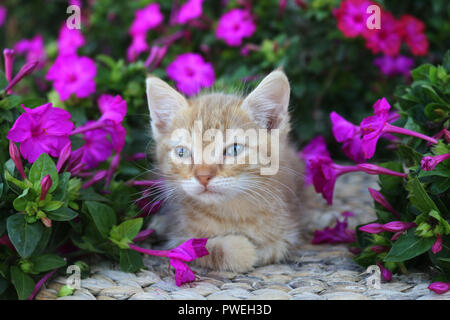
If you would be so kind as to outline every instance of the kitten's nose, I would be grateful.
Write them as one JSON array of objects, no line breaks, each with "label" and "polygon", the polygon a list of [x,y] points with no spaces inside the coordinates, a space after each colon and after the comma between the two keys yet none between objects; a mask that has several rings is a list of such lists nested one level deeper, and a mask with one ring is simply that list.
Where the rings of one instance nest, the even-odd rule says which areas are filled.
[{"label": "kitten's nose", "polygon": [[202,166],[197,167],[194,172],[196,179],[206,188],[210,180],[214,177],[216,173],[216,169],[214,167],[202,165]]}]

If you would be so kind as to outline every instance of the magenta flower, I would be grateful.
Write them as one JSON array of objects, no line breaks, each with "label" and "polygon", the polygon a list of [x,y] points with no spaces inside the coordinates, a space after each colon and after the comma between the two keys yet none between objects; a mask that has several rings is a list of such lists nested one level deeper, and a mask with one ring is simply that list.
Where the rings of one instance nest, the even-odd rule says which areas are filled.
[{"label": "magenta flower", "polygon": [[436,293],[437,294],[441,294],[445,293],[450,290],[450,282],[447,283],[443,282],[433,282],[435,283],[431,283],[428,287],[428,289]]},{"label": "magenta flower", "polygon": [[73,55],[77,55],[77,49],[85,44],[85,40],[83,35],[81,31],[77,29],[69,29],[64,23],[59,32],[58,41],[58,56]]},{"label": "magenta flower", "polygon": [[204,61],[201,55],[194,53],[186,53],[177,56],[175,60],[168,66],[166,70],[168,77],[175,81],[178,89],[185,94],[189,96],[197,94],[201,88],[212,86],[215,80],[215,73],[212,64]]},{"label": "magenta flower", "polygon": [[404,38],[412,53],[417,56],[422,56],[427,54],[429,46],[428,40],[425,34],[425,24],[418,19],[412,16],[408,15],[403,15],[400,19],[401,30]]},{"label": "magenta flower", "polygon": [[314,159],[318,156],[326,157],[327,158],[331,158],[326,146],[325,139],[321,136],[317,136],[309,142],[309,144],[304,147],[297,155],[303,160],[306,165],[305,170],[305,185],[309,185],[313,183],[313,174],[310,169],[309,162],[310,159]]},{"label": "magenta flower", "polygon": [[435,139],[411,130],[394,126],[389,123],[389,115],[388,113],[390,106],[386,99],[382,98],[376,102],[377,107],[374,115],[363,119],[360,126],[363,135],[362,144],[362,148],[365,158],[368,159],[374,155],[378,140],[384,133],[394,133],[412,136],[428,141],[435,144],[438,142]]},{"label": "magenta flower", "polygon": [[442,249],[442,236],[439,234],[436,235],[436,240],[432,247],[432,252],[435,254],[441,251]]},{"label": "magenta flower", "polygon": [[364,162],[364,156],[362,151],[361,142],[361,132],[360,127],[353,124],[346,120],[334,111],[330,113],[330,117],[332,125],[332,131],[335,138],[337,142],[343,143],[342,149],[345,155],[349,158],[358,163]]},{"label": "magenta flower", "polygon": [[144,33],[137,33],[132,36],[132,41],[131,45],[127,48],[127,57],[128,61],[136,61],[140,54],[149,50],[149,47],[146,40],[146,34]]},{"label": "magenta flower", "polygon": [[189,262],[193,260],[209,254],[208,250],[206,248],[207,238],[201,239],[191,239],[177,247],[170,250],[154,250],[141,248],[132,244],[128,244],[130,249],[139,252],[149,255],[164,257],[168,257],[170,259],[169,263],[175,268],[175,278],[177,286],[180,286],[185,283],[195,281],[195,275],[185,262]]},{"label": "magenta flower", "polygon": [[59,173],[64,165],[65,165],[67,161],[70,157],[71,153],[71,145],[69,142],[66,146],[61,149],[58,159],[56,167],[57,168],[57,172]]},{"label": "magenta flower", "polygon": [[390,212],[394,214],[397,218],[400,218],[400,214],[396,211],[386,199],[380,192],[371,188],[368,188],[370,194],[375,201],[385,208]]},{"label": "magenta flower", "polygon": [[31,294],[27,299],[28,300],[33,300],[34,298],[48,279],[50,279],[53,275],[58,269],[54,269],[54,270],[44,275],[36,284]]},{"label": "magenta flower", "polygon": [[402,37],[399,24],[392,15],[388,12],[382,11],[380,15],[380,29],[370,29],[366,28],[362,34],[366,41],[366,47],[376,54],[381,52],[387,55],[394,56],[398,55],[402,41]]},{"label": "magenta flower", "polygon": [[378,67],[383,74],[387,76],[401,75],[406,76],[410,76],[410,72],[412,67],[413,67],[414,63],[413,59],[405,56],[400,55],[396,56],[382,55],[384,56],[379,57],[374,60],[374,65]]},{"label": "magenta flower", "polygon": [[375,245],[370,248],[371,251],[377,253],[381,253],[386,252],[390,250],[390,247],[378,245]]},{"label": "magenta flower", "polygon": [[369,174],[376,175],[382,174],[387,175],[395,176],[405,178],[406,178],[408,174],[390,170],[379,166],[367,163],[363,163],[365,164],[357,164],[356,167],[358,168],[362,171]]},{"label": "magenta flower", "polygon": [[446,160],[450,159],[450,153],[446,153],[448,154],[444,154],[436,156],[427,156],[423,157],[421,161],[421,165],[422,169],[426,171],[430,171],[434,170],[437,165],[442,162]]},{"label": "magenta flower", "polygon": [[139,9],[135,11],[135,17],[133,22],[128,32],[132,35],[141,34],[145,34],[149,30],[158,26],[162,22],[164,18],[160,10],[160,5],[156,3],[152,3],[143,8],[144,9]]},{"label": "magenta flower", "polygon": [[92,178],[82,185],[83,190],[84,189],[88,188],[93,185],[99,182],[105,178],[107,174],[107,170],[101,170],[94,174],[94,175]]},{"label": "magenta flower", "polygon": [[9,152],[10,156],[13,161],[15,165],[17,170],[22,178],[22,179],[26,180],[27,179],[23,166],[21,159],[20,153],[16,145],[13,141],[10,141],[9,146]]},{"label": "magenta flower", "polygon": [[147,229],[140,231],[137,236],[133,239],[133,242],[138,242],[142,241],[146,239],[151,235],[153,234],[155,230],[151,229]]},{"label": "magenta flower", "polygon": [[106,94],[102,94],[98,99],[97,102],[102,115],[100,121],[108,119],[117,123],[121,123],[126,114],[127,110],[127,104],[125,100],[119,95],[114,96]]},{"label": "magenta flower", "polygon": [[42,179],[41,184],[41,193],[40,200],[45,200],[47,194],[53,183],[52,179],[51,179],[50,175],[47,175]]},{"label": "magenta flower", "polygon": [[[108,132],[102,129],[91,129],[83,132],[84,145],[80,148],[72,152],[71,158],[75,158],[79,157],[79,154],[82,154],[80,162],[85,164],[84,169],[88,170],[97,167],[99,163],[105,161],[111,156],[113,148],[113,144],[108,137]],[[95,121],[90,121],[86,123],[86,125],[76,129],[78,130],[92,125],[99,123]]]},{"label": "magenta flower", "polygon": [[7,136],[9,140],[20,143],[20,150],[22,155],[32,164],[42,153],[46,153],[56,158],[63,147],[70,143],[69,136],[74,126],[70,119],[70,114],[65,110],[58,108],[53,108],[51,102],[47,104],[31,109],[22,106],[25,111],[16,121],[10,130]]},{"label": "magenta flower", "polygon": [[348,223],[348,216],[345,216],[343,222],[336,218],[336,224],[333,228],[327,227],[322,230],[315,230],[313,239],[311,244],[332,243],[330,244],[345,243],[351,243],[356,241],[356,237],[354,229],[347,229]]},{"label": "magenta flower", "polygon": [[203,0],[188,0],[186,3],[181,6],[176,15],[175,21],[179,24],[183,24],[189,21],[190,20],[198,18],[202,15],[202,6]]},{"label": "magenta flower", "polygon": [[167,44],[161,47],[155,45],[150,49],[150,53],[144,64],[147,69],[148,67],[148,71],[150,72],[157,68],[163,59],[166,54],[168,49],[168,48]]},{"label": "magenta flower", "polygon": [[216,37],[225,41],[227,45],[232,46],[241,46],[243,38],[246,38],[252,36],[256,29],[256,25],[254,24],[253,20],[249,11],[242,9],[233,9],[221,16],[217,26],[216,33]]},{"label": "magenta flower", "polygon": [[405,231],[416,226],[416,224],[412,222],[393,221],[383,225],[383,224],[376,223],[368,224],[359,228],[359,230],[367,233],[376,234],[383,232],[394,232],[396,233]]},{"label": "magenta flower", "polygon": [[15,52],[13,49],[9,49],[7,48],[3,50],[4,60],[4,64],[5,76],[9,84],[12,78],[13,64]]},{"label": "magenta flower", "polygon": [[3,26],[4,23],[6,19],[7,14],[7,10],[4,6],[0,6],[0,27]]},{"label": "magenta flower", "polygon": [[26,57],[26,62],[29,63],[36,61],[38,62],[37,68],[39,69],[43,67],[45,63],[46,59],[46,54],[42,35],[37,35],[31,39],[25,39],[20,41],[14,46],[14,50],[15,50],[17,54],[24,54]]},{"label": "magenta flower", "polygon": [[330,158],[319,156],[315,158],[309,159],[309,169],[312,175],[312,179],[314,187],[317,192],[322,194],[323,198],[327,200],[328,204],[331,205],[332,203],[334,189],[335,183],[338,177],[343,174],[350,172],[360,171],[360,169],[354,166],[343,166],[335,164]]},{"label": "magenta flower", "polygon": [[379,262],[377,262],[377,266],[378,266],[381,272],[381,275],[384,280],[388,282],[392,280],[392,272],[386,268]]},{"label": "magenta flower", "polygon": [[340,3],[340,7],[334,10],[333,14],[334,14],[338,22],[337,26],[340,31],[347,37],[352,38],[357,36],[363,33],[367,28],[367,22],[369,15],[367,12],[367,8],[374,3],[372,1],[364,0],[345,0]]},{"label": "magenta flower", "polygon": [[7,93],[10,93],[12,88],[18,83],[25,77],[31,74],[36,68],[38,64],[38,61],[34,61],[25,64],[8,84],[4,89]]},{"label": "magenta flower", "polygon": [[48,71],[46,75],[46,79],[52,81],[55,89],[59,94],[62,101],[66,100],[73,94],[79,98],[85,98],[96,91],[96,84],[94,80],[97,73],[97,69],[93,60],[87,57],[79,57],[75,55],[68,56],[62,56],[58,57],[52,66]]}]

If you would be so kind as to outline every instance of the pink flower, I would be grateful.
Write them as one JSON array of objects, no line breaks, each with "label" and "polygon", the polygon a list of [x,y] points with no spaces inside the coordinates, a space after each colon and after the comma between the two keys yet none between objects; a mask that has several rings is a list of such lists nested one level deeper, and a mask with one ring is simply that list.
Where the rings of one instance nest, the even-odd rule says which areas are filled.
[{"label": "pink flower", "polygon": [[201,55],[194,53],[186,53],[180,55],[168,66],[166,70],[168,77],[174,80],[178,89],[182,92],[189,96],[197,94],[201,88],[212,86],[215,80],[215,73],[212,64],[204,61]]},{"label": "pink flower", "polygon": [[122,121],[125,116],[127,112],[127,104],[125,100],[119,95],[114,96],[106,94],[102,94],[98,99],[97,102],[102,115],[99,121],[108,119],[118,123],[122,122]]},{"label": "pink flower", "polygon": [[381,52],[387,55],[395,56],[398,55],[402,41],[402,37],[399,24],[389,12],[382,11],[380,15],[380,29],[367,29],[363,32],[363,36],[366,40],[366,47],[376,54]]},{"label": "pink flower", "polygon": [[342,149],[345,155],[354,161],[360,163],[364,161],[364,156],[362,151],[361,142],[361,131],[359,127],[353,124],[346,120],[334,111],[330,113],[330,117],[332,124],[332,131],[335,138],[337,142],[343,143]]},{"label": "pink flower", "polygon": [[80,57],[73,55],[68,56],[62,56],[58,57],[52,66],[48,71],[46,75],[46,79],[53,82],[54,89],[59,93],[61,101],[67,100],[72,94],[79,98],[85,98],[96,91],[96,84],[94,79],[97,73],[97,69],[93,60],[87,57]]},{"label": "pink flower", "polygon": [[428,289],[436,293],[437,294],[441,294],[445,293],[450,290],[450,282],[447,283],[443,282],[433,282],[435,283],[431,283],[428,287]]},{"label": "pink flower", "polygon": [[17,54],[26,54],[26,62],[29,63],[36,61],[38,62],[37,68],[39,69],[43,67],[45,63],[46,58],[46,54],[42,35],[37,35],[31,39],[24,39],[20,41],[14,46],[14,50],[15,50]]},{"label": "pink flower", "polygon": [[437,165],[442,162],[446,160],[450,159],[450,153],[446,153],[448,154],[444,154],[436,156],[427,156],[423,157],[421,161],[421,165],[422,169],[426,171],[430,171],[434,170]]},{"label": "pink flower", "polygon": [[313,239],[311,244],[329,243],[333,244],[342,243],[351,243],[356,241],[355,231],[352,229],[347,229],[348,223],[347,221],[349,216],[345,216],[343,222],[336,218],[336,224],[333,228],[327,227],[322,230],[315,230]]},{"label": "pink flower", "polygon": [[363,33],[367,28],[367,21],[370,15],[367,12],[367,8],[374,2],[366,0],[345,0],[340,3],[340,7],[333,12],[335,16],[338,21],[337,25],[339,30],[347,37],[352,38],[357,36]]},{"label": "pink flower", "polygon": [[400,218],[400,214],[396,211],[386,199],[380,192],[371,188],[368,188],[370,194],[374,200],[385,208],[392,213],[398,218]]},{"label": "pink flower", "polygon": [[183,24],[189,21],[190,20],[200,17],[202,14],[202,4],[203,0],[189,0],[184,4],[183,4],[177,13],[175,21],[179,24]]},{"label": "pink flower", "polygon": [[16,145],[13,141],[10,141],[9,146],[9,152],[10,156],[13,161],[15,165],[17,170],[22,178],[22,179],[26,180],[27,179],[23,166],[21,159],[20,153]]},{"label": "pink flower", "polygon": [[435,254],[441,251],[442,249],[442,236],[439,234],[436,235],[436,240],[432,247],[432,252]]},{"label": "pink flower", "polygon": [[58,174],[60,172],[62,168],[70,157],[71,153],[71,145],[69,142],[66,146],[61,149],[56,166]]},{"label": "pink flower", "polygon": [[384,231],[383,229],[383,225],[381,224],[375,223],[371,223],[373,224],[368,224],[359,228],[359,230],[367,233],[376,234],[380,233]]},{"label": "pink flower", "polygon": [[145,34],[149,30],[158,26],[162,22],[164,18],[160,10],[160,5],[156,3],[152,3],[143,8],[144,9],[139,9],[135,11],[135,17],[133,22],[128,32],[132,35],[141,34]]},{"label": "pink flower", "polygon": [[406,43],[410,48],[413,54],[417,56],[422,56],[427,54],[429,46],[428,40],[424,32],[425,28],[425,24],[421,21],[413,16],[407,15],[403,15],[400,19],[401,31]]},{"label": "pink flower", "polygon": [[[84,145],[80,148],[72,152],[71,159],[78,157],[80,153],[82,154],[80,162],[85,164],[84,169],[88,170],[96,167],[102,162],[106,160],[111,156],[113,148],[113,144],[108,137],[108,132],[100,128],[101,129],[94,129],[87,131],[83,132]],[[96,123],[95,121],[88,121],[85,126],[89,126]]]},{"label": "pink flower", "polygon": [[392,221],[383,225],[383,229],[384,231],[393,232],[402,232],[414,227],[417,226],[414,222],[393,221]]},{"label": "pink flower", "polygon": [[52,156],[57,157],[63,147],[70,143],[69,136],[74,126],[70,119],[70,114],[66,111],[62,109],[52,107],[52,103],[50,103],[31,109],[22,106],[25,111],[16,121],[7,136],[9,140],[20,143],[20,150],[22,155],[31,163],[35,161],[42,153],[46,153]]},{"label": "pink flower", "polygon": [[167,45],[160,47],[156,45],[155,45],[151,47],[150,53],[144,64],[147,69],[148,67],[148,71],[150,72],[157,68],[163,59],[166,54],[168,49]]},{"label": "pink flower", "polygon": [[216,33],[216,37],[225,41],[227,45],[232,46],[240,46],[242,42],[243,38],[249,37],[256,31],[256,27],[249,11],[242,9],[233,9],[221,16],[217,26]]},{"label": "pink flower", "polygon": [[71,29],[67,28],[66,24],[63,24],[59,32],[58,43],[58,56],[71,55],[77,55],[77,49],[85,44],[85,40],[83,35],[80,30],[76,29]]},{"label": "pink flower", "polygon": [[151,229],[147,229],[140,231],[137,236],[133,239],[133,242],[138,242],[142,241],[146,239],[152,234],[153,234],[155,230]]},{"label": "pink flower", "polygon": [[313,175],[310,169],[309,160],[316,158],[318,156],[326,157],[327,158],[331,158],[326,146],[325,140],[322,136],[318,136],[310,141],[310,143],[303,148],[302,151],[297,154],[303,160],[306,165],[305,170],[305,182],[308,186],[313,183]]},{"label": "pink flower", "polygon": [[83,190],[84,189],[88,188],[93,185],[104,179],[107,175],[107,170],[101,170],[94,174],[94,175],[92,178],[82,185]]},{"label": "pink flower", "polygon": [[167,257],[171,260],[169,262],[175,269],[175,278],[177,286],[180,286],[185,283],[195,281],[195,275],[185,262],[189,262],[193,260],[209,254],[209,253],[206,247],[207,238],[203,238],[201,239],[191,239],[171,250],[154,250],[141,248],[132,244],[129,244],[130,249],[139,252],[150,255],[156,256]]},{"label": "pink flower", "polygon": [[375,245],[370,248],[371,251],[377,253],[381,253],[386,252],[390,250],[390,247],[378,245]]},{"label": "pink flower", "polygon": [[362,148],[365,158],[368,159],[374,155],[378,140],[384,133],[394,133],[412,136],[423,139],[435,144],[438,142],[435,139],[411,130],[394,126],[389,123],[389,115],[388,113],[390,106],[386,99],[382,98],[375,103],[374,107],[375,111],[375,115],[363,119],[360,125],[363,137],[362,142]]},{"label": "pink flower", "polygon": [[410,71],[414,64],[413,59],[405,56],[400,55],[396,56],[382,55],[384,56],[379,57],[374,60],[374,65],[378,67],[383,74],[389,76],[399,75],[410,76]]},{"label": "pink flower", "polygon": [[149,50],[149,47],[146,40],[146,34],[144,33],[136,33],[138,34],[133,34],[132,38],[132,42],[130,46],[127,49],[127,57],[128,61],[136,61],[136,60],[140,54]]},{"label": "pink flower", "polygon": [[0,6],[0,28],[3,25],[6,19],[7,14],[7,10],[4,6]]},{"label": "pink flower", "polygon": [[6,81],[7,79],[8,83],[10,82],[12,78],[13,64],[15,52],[13,49],[6,48],[3,50],[4,60],[4,66]]},{"label": "pink flower", "polygon": [[377,265],[380,269],[382,278],[386,281],[388,282],[392,280],[392,272],[386,268],[379,262],[377,262]]}]

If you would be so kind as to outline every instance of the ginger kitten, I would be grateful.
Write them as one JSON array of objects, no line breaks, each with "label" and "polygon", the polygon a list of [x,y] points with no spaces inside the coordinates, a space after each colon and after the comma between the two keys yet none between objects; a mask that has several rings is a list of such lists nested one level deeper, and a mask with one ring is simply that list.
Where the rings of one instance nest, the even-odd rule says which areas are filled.
[{"label": "ginger kitten", "polygon": [[[205,94],[188,100],[162,80],[150,76],[146,82],[153,137],[156,143],[155,154],[158,169],[164,182],[161,192],[166,204],[153,219],[149,227],[155,229],[157,234],[166,237],[168,247],[173,247],[191,238],[208,238],[207,247],[210,254],[195,261],[199,265],[218,270],[245,272],[258,265],[280,262],[299,241],[299,228],[301,208],[300,198],[302,187],[302,165],[288,139],[290,127],[288,109],[290,90],[288,79],[282,71],[276,70],[268,75],[248,97],[218,93]],[[212,140],[205,139],[199,143],[194,134],[204,134],[209,128],[223,132],[223,149],[217,149],[212,152],[204,152]],[[256,144],[248,138],[240,136],[230,143],[226,141],[226,129],[240,129],[255,132],[266,131],[268,136],[260,135]],[[250,161],[251,153],[265,152],[256,163]],[[271,165],[276,168],[262,175],[262,169]],[[201,151],[206,157],[198,161]],[[278,136],[271,134],[277,132]]]}]

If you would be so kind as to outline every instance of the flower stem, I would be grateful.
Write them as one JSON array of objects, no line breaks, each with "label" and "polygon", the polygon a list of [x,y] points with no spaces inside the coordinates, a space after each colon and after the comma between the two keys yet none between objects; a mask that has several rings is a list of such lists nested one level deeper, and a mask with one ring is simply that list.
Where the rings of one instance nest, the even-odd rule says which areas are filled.
[{"label": "flower stem", "polygon": [[436,144],[438,143],[436,139],[433,138],[417,132],[407,129],[394,126],[388,123],[386,123],[383,129],[383,132],[394,133],[412,136],[415,137],[425,140],[431,143]]},{"label": "flower stem", "polygon": [[132,250],[149,255],[156,256],[164,257],[168,257],[169,251],[167,250],[154,250],[142,248],[132,244],[129,244],[129,248]]}]

